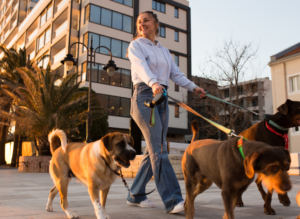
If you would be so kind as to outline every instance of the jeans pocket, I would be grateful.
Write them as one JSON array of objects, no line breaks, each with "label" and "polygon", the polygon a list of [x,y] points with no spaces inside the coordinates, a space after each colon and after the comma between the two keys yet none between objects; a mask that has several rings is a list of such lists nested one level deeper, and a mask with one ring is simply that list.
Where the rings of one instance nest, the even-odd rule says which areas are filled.
[{"label": "jeans pocket", "polygon": [[137,90],[139,92],[137,93],[138,95],[143,94],[147,94],[152,93],[152,88],[145,84],[146,85],[143,85],[139,86]]}]

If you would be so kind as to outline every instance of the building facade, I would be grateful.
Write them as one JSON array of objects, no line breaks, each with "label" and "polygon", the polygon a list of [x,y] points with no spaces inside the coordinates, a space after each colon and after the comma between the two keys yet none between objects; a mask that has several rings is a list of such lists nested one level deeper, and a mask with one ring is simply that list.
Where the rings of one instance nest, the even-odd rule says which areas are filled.
[{"label": "building facade", "polygon": [[[88,87],[89,75],[89,65],[87,65],[87,49],[83,46],[77,44],[69,48],[74,42],[81,42],[89,46],[93,37],[93,48],[100,46],[106,46],[111,50],[114,61],[120,69],[111,77],[101,68],[109,59],[108,52],[102,48],[96,51],[95,59],[96,65],[92,66],[91,72],[92,88],[98,95],[102,106],[108,109],[109,117],[109,132],[118,131],[128,133],[130,125],[130,98],[132,97],[131,68],[130,62],[126,56],[127,48],[133,37],[136,30],[135,22],[140,12],[152,10],[157,14],[160,21],[160,34],[158,39],[162,45],[169,49],[176,62],[187,77],[191,77],[191,39],[190,10],[188,1],[184,0],[100,0],[41,0],[37,1],[11,0],[2,0],[0,7],[0,43],[9,48],[25,48],[31,60],[36,60],[38,65],[45,68],[49,62],[53,71],[59,71],[62,77],[70,72],[79,72],[78,79],[82,86]],[[170,102],[169,106],[170,112],[168,135],[168,140],[184,142],[184,135],[189,132],[187,113]],[[170,81],[168,92],[170,96],[180,100],[187,99],[187,91],[179,87]],[[78,65],[67,72],[61,62],[67,53],[71,53],[78,60]],[[1,53],[0,58],[5,54]]]},{"label": "building facade", "polygon": [[[276,113],[278,108],[281,104],[285,103],[287,99],[295,101],[300,101],[300,43],[299,43],[271,56],[270,60],[269,65],[271,69],[272,76],[273,94],[273,112]],[[290,152],[300,152],[300,147],[299,143],[300,139],[300,132],[299,127],[295,127],[290,129],[289,133],[290,145]]]},{"label": "building facade", "polygon": [[[271,80],[267,77],[265,78],[259,78],[252,80],[238,83],[238,86],[225,86],[219,87],[221,97],[226,101],[233,103],[240,106],[244,108],[255,112],[260,115],[257,115],[247,111],[242,111],[242,115],[238,122],[243,123],[242,127],[240,127],[241,131],[261,121],[262,121],[264,114],[273,114],[272,89],[272,84]],[[220,110],[220,115],[224,117],[226,113],[222,110]],[[233,105],[229,107],[234,107]]]}]

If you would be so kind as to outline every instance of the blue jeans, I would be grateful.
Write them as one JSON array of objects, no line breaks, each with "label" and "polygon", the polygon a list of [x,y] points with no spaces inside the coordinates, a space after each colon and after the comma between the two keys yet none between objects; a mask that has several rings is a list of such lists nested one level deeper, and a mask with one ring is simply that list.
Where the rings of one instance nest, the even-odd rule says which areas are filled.
[{"label": "blue jeans", "polygon": [[[155,123],[154,127],[150,127],[149,123],[150,113],[150,108],[144,105],[144,101],[151,99],[153,94],[151,88],[144,83],[139,83],[135,88],[131,102],[131,115],[141,130],[145,139],[147,147],[136,176],[133,182],[131,189],[131,194],[145,194],[145,190],[146,185],[152,177],[154,175],[156,186],[159,194],[164,204],[166,213],[170,211],[180,202],[183,201],[181,189],[171,164],[168,158],[167,145],[165,140],[167,135],[169,115],[168,101],[166,97],[166,109],[164,109],[165,104],[164,102],[155,107]],[[139,203],[147,198],[146,196],[132,197],[128,194],[127,201],[134,203]],[[161,153],[162,122],[164,123],[163,144],[163,152],[161,155]],[[159,179],[159,172],[161,159],[162,160],[160,180]],[[164,110],[166,110],[165,115],[165,120],[163,121]]]}]

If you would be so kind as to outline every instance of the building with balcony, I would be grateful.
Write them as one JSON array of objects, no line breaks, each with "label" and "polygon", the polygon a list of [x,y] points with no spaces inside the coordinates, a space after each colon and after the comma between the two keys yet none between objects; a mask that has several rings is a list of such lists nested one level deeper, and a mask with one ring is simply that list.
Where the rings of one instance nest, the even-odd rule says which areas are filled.
[{"label": "building with balcony", "polygon": [[[110,77],[101,67],[109,60],[108,52],[103,49],[97,50],[95,58],[96,65],[91,68],[91,79],[88,77],[89,67],[87,63],[87,52],[85,48],[76,44],[70,49],[70,53],[78,60],[78,65],[72,68],[71,72],[79,71],[78,80],[82,86],[88,86],[88,81],[92,80],[92,89],[98,94],[101,105],[109,111],[109,132],[118,131],[128,133],[130,125],[130,99],[132,95],[131,68],[130,62],[126,56],[127,48],[133,37],[136,29],[135,22],[140,12],[152,10],[157,14],[160,21],[160,35],[158,39],[162,45],[168,48],[182,72],[191,78],[191,39],[190,10],[188,1],[184,0],[100,0],[41,0],[37,1],[19,0],[2,0],[0,7],[0,43],[9,48],[25,48],[31,60],[36,60],[40,66],[45,68],[50,61],[52,71],[59,71],[62,77],[68,74],[61,63],[68,51],[69,46],[78,41],[89,45],[91,36],[93,39],[93,48],[105,46],[111,49],[113,58],[120,70]],[[184,135],[189,132],[187,113],[170,102],[169,108],[170,112],[168,135],[169,140],[180,141],[184,142]],[[187,99],[187,91],[179,87],[171,81],[168,91],[171,96],[180,100]],[[0,54],[1,58],[5,54]]]},{"label": "building with balcony", "polygon": [[[237,87],[235,86],[223,86],[219,87],[221,97],[226,101],[233,103],[242,107],[249,110],[250,110],[260,114],[257,115],[247,111],[243,111],[243,116],[240,121],[245,121],[249,122],[249,125],[253,125],[261,121],[264,115],[273,113],[272,92],[272,84],[271,80],[267,77],[265,78],[259,78],[252,80],[239,83]],[[220,115],[225,116],[226,113],[222,110],[219,111]],[[229,107],[234,107],[233,105]]]},{"label": "building with balcony", "polygon": [[[273,96],[273,112],[276,113],[279,106],[286,102],[287,98],[294,101],[300,101],[300,43],[296,44],[270,57],[269,65],[271,69],[272,76]],[[300,152],[300,147],[299,143],[300,141],[300,131],[298,126],[289,130],[290,148],[290,152]]]}]

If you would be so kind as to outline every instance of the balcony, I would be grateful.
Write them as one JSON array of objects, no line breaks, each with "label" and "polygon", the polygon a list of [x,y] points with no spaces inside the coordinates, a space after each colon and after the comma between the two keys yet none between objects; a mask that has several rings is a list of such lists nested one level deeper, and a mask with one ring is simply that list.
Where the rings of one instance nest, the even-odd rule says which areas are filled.
[{"label": "balcony", "polygon": [[54,13],[56,14],[59,10],[60,12],[61,7],[62,9],[63,7],[67,2],[68,4],[68,0],[64,0],[60,1],[55,1],[55,5],[56,4]]},{"label": "balcony", "polygon": [[60,61],[63,60],[66,54],[66,36],[63,37],[63,38],[59,40],[56,44],[52,46],[51,51],[51,69],[55,69],[61,65]]},{"label": "balcony", "polygon": [[27,39],[27,42],[29,42],[36,37],[36,35],[38,31],[38,29],[35,29],[29,36]]},{"label": "balcony", "polygon": [[64,31],[67,29],[68,29],[68,22],[66,21],[56,29],[53,34],[53,38],[54,38],[58,36]]}]

